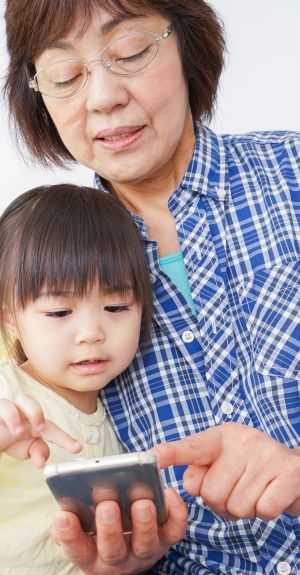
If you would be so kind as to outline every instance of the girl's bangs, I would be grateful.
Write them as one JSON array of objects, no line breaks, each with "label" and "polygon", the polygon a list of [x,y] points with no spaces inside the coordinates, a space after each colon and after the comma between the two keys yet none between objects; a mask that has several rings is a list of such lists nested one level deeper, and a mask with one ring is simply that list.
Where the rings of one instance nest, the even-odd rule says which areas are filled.
[{"label": "girl's bangs", "polygon": [[79,297],[87,292],[96,284],[105,292],[126,293],[131,288],[137,300],[142,300],[136,264],[140,256],[136,251],[137,238],[131,236],[127,226],[121,226],[119,215],[114,213],[113,209],[103,204],[102,208],[85,210],[78,204],[76,209],[67,202],[61,201],[57,212],[43,201],[41,210],[37,208],[25,227],[19,245],[18,267],[16,289],[17,300],[23,308],[28,301],[36,299],[45,287],[52,292],[71,291]]}]

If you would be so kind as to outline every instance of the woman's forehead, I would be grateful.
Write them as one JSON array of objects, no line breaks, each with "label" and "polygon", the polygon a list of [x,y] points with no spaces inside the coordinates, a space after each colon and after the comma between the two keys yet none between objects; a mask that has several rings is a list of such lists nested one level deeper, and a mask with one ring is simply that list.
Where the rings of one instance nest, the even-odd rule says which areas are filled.
[{"label": "woman's forehead", "polygon": [[50,48],[66,49],[74,47],[74,42],[80,39],[92,30],[99,38],[108,39],[115,32],[125,33],[132,30],[133,28],[146,27],[161,17],[159,13],[151,11],[141,13],[138,11],[130,13],[123,11],[113,12],[98,6],[91,12],[78,11],[75,15],[70,26],[70,20],[67,27],[60,25],[56,30],[56,34],[50,34],[47,41],[45,37],[42,48],[39,54]]},{"label": "woman's forehead", "polygon": [[[123,14],[113,15],[102,9],[97,11],[89,21],[86,21],[84,27],[80,16],[75,20],[74,25],[69,31],[63,30],[63,36],[56,35],[48,38],[48,42],[43,41],[43,45],[34,59],[36,65],[43,66],[52,62],[53,58],[66,57],[62,54],[79,54],[89,46],[91,50],[95,50],[95,45],[98,50],[102,49],[107,45],[115,38],[120,37],[129,33],[146,30],[156,33],[160,32],[161,27],[168,23],[164,16],[156,12],[152,12],[146,15],[131,15]],[[81,54],[82,59],[89,56]]]},{"label": "woman's forehead", "polygon": [[66,38],[71,37],[75,39],[79,39],[91,29],[101,38],[109,38],[110,35],[116,31],[120,30],[125,32],[134,26],[138,27],[146,25],[153,20],[154,22],[160,15],[152,13],[145,15],[138,14],[132,15],[123,14],[113,15],[104,10],[99,10],[90,21],[83,28],[81,19],[78,18]]},{"label": "woman's forehead", "polygon": [[74,38],[78,38],[82,36],[89,30],[90,26],[97,24],[103,27],[103,31],[108,35],[110,28],[118,22],[123,22],[149,15],[154,13],[151,4],[151,0],[141,0],[137,2],[134,0],[75,0],[71,2],[64,0],[59,0],[54,3],[50,0],[39,0],[42,5],[39,10],[31,10],[31,18],[29,15],[28,31],[30,28],[30,37],[27,32],[28,58],[34,60],[40,56],[44,51],[53,46],[60,41],[70,37]]}]

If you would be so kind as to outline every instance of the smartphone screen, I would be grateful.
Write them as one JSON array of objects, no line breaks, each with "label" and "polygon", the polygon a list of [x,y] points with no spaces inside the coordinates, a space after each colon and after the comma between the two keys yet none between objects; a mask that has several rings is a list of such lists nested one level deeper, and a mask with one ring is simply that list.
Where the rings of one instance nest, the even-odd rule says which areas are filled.
[{"label": "smartphone screen", "polygon": [[156,507],[158,525],[164,524],[167,517],[165,508],[163,487],[160,472],[158,468],[156,455],[151,452],[137,452],[112,456],[91,460],[77,460],[70,462],[48,465],[44,468],[44,474],[48,485],[54,496],[63,510],[71,511],[79,516],[84,531],[95,532],[95,506],[102,501],[113,500],[119,504],[121,512],[122,522],[124,532],[131,532],[131,504],[138,499],[149,499],[153,501]]}]

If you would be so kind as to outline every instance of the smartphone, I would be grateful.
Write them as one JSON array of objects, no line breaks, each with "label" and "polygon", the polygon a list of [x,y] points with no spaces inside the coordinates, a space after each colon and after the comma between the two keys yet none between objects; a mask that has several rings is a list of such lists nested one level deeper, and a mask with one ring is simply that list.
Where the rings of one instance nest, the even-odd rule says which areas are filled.
[{"label": "smartphone", "polygon": [[121,512],[123,532],[131,532],[131,504],[138,499],[150,499],[154,502],[157,512],[157,521],[160,526],[167,520],[162,480],[158,466],[157,457],[153,452],[147,451],[110,456],[106,456],[96,459],[79,459],[74,461],[45,465],[44,474],[47,484],[62,509],[77,514],[84,530],[90,533],[95,533],[95,506],[100,502],[107,500],[113,500],[119,503]]}]

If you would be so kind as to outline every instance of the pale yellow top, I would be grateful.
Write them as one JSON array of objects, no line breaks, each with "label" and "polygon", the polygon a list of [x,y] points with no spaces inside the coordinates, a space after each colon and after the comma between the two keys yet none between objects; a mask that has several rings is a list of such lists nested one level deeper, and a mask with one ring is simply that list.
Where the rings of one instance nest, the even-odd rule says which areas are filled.
[{"label": "pale yellow top", "polygon": [[1,337],[0,335],[0,358],[1,358],[7,357],[8,353],[7,355],[7,350]]},{"label": "pale yellow top", "polygon": [[[28,461],[18,461],[2,453],[0,460],[0,575],[77,575],[82,572],[67,561],[60,547],[55,544],[50,535],[50,529],[52,518],[58,507],[42,475],[42,471],[36,468]],[[100,400],[95,414],[84,414],[55,393],[39,384],[8,359],[1,359],[0,364],[0,397],[12,400],[20,390],[35,397],[42,407],[46,417],[57,424],[84,445],[83,450],[75,456],[54,445],[50,445],[51,453],[48,463],[72,460],[78,458],[91,458],[120,453],[122,450]]]}]

